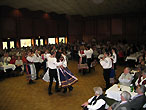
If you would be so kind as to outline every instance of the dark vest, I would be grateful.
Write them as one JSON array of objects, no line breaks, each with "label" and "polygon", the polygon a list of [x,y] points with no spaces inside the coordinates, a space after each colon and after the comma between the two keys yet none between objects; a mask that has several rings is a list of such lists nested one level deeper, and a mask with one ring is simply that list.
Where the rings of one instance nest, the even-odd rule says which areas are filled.
[{"label": "dark vest", "polygon": [[[100,95],[97,99],[97,96],[94,96],[94,97],[88,105],[92,105],[92,102],[94,106],[99,99],[103,99],[105,102],[105,96],[104,95]],[[96,110],[104,110],[105,108],[105,104],[103,105],[98,109]]]}]

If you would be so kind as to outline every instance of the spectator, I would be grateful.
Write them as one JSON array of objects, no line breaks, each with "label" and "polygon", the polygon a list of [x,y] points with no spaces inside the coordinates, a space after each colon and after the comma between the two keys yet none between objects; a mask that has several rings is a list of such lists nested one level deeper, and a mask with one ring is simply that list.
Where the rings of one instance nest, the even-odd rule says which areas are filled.
[{"label": "spectator", "polygon": [[14,55],[13,55],[10,61],[10,64],[15,64],[15,62],[16,60]]},{"label": "spectator", "polygon": [[136,80],[135,84],[136,86],[140,85],[144,85],[146,88],[146,70],[145,68],[142,72],[142,75]]},{"label": "spectator", "polygon": [[23,62],[20,57],[19,55],[16,61],[15,60],[16,69],[17,71],[22,72],[23,69],[24,71],[23,66]]},{"label": "spectator", "polygon": [[143,105],[146,103],[145,89],[145,86],[144,85],[138,86],[137,87],[136,91],[138,94],[134,97],[133,98],[130,103],[131,109],[134,110],[142,110]]},{"label": "spectator", "polygon": [[95,96],[91,97],[88,101],[89,102],[86,102],[80,106],[84,107],[83,108],[83,110],[104,110],[105,108],[105,103],[106,105],[104,94],[103,96],[103,92],[101,87],[94,87],[93,89],[95,93]]},{"label": "spectator", "polygon": [[130,73],[130,68],[128,67],[127,66],[124,70],[124,74],[123,72],[119,78],[119,82],[121,85],[130,86],[130,85],[132,81],[133,77]]},{"label": "spectator", "polygon": [[131,97],[130,93],[126,91],[123,91],[121,94],[121,101],[117,102],[116,102],[109,107],[108,110],[131,110],[130,104],[129,101]]}]

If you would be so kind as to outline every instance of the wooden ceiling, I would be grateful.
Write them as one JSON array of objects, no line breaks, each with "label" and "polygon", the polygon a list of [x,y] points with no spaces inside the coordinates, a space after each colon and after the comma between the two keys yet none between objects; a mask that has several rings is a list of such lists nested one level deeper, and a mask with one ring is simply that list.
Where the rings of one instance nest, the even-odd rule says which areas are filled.
[{"label": "wooden ceiling", "polygon": [[29,9],[33,11],[40,10],[42,10],[49,13],[52,12],[54,12],[58,14],[76,15],[87,16],[92,16],[109,14],[113,14],[128,13],[134,13],[145,12],[146,10],[146,0],[0,0],[0,6],[5,6],[3,5],[11,6],[11,7],[19,9],[20,8],[25,8]]}]

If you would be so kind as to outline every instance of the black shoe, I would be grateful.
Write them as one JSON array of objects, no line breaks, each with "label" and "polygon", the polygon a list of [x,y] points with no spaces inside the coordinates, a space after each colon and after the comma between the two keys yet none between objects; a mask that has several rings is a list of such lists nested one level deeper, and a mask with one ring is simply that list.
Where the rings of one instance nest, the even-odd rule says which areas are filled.
[{"label": "black shoe", "polygon": [[56,91],[56,92],[60,92],[62,90],[59,89],[57,90]]},{"label": "black shoe", "polygon": [[50,92],[47,94],[51,95],[54,93]]},{"label": "black shoe", "polygon": [[64,88],[63,94],[64,93],[68,92],[67,91],[67,88]]},{"label": "black shoe", "polygon": [[69,92],[70,92],[74,89],[73,88],[71,85],[70,87],[67,88],[69,88]]},{"label": "black shoe", "polygon": [[40,78],[38,77],[34,80],[38,80]]},{"label": "black shoe", "polygon": [[29,84],[34,84],[33,80],[29,80]]}]

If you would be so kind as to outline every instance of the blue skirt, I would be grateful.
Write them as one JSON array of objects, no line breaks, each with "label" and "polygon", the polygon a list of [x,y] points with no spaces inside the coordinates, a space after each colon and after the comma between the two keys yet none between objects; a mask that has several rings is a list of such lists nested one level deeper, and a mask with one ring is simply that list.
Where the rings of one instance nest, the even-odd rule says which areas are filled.
[{"label": "blue skirt", "polygon": [[66,67],[67,68],[61,68],[59,69],[60,77],[61,85],[63,88],[68,87],[72,85],[78,81],[78,79],[72,74],[74,73],[70,73],[72,72]]}]

